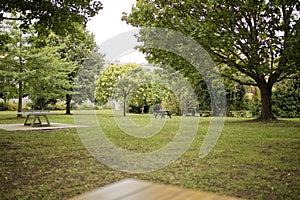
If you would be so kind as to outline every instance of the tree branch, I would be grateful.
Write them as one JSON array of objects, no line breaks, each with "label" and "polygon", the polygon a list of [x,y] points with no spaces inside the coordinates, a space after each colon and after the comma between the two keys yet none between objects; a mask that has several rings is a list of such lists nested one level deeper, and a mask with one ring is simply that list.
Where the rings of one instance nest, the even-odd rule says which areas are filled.
[{"label": "tree branch", "polygon": [[237,79],[231,76],[224,74],[220,74],[224,77],[227,78],[243,85],[256,86],[258,86],[258,84],[254,82],[251,82],[243,81],[239,79]]},{"label": "tree branch", "polygon": [[19,17],[15,18],[9,17],[0,16],[0,19],[3,20],[17,20],[15,21],[20,20],[27,20],[28,18]]}]

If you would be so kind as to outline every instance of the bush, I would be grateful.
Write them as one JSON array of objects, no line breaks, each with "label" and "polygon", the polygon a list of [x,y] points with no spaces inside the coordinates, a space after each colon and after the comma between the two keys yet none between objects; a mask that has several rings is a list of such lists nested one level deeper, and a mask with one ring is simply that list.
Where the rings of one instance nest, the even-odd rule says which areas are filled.
[{"label": "bush", "polygon": [[249,108],[250,112],[253,117],[258,117],[261,113],[260,114],[262,106],[261,103],[261,101],[259,95],[260,94],[255,94],[255,96],[253,96],[253,99],[249,101]]},{"label": "bush", "polygon": [[60,110],[65,110],[66,108],[66,103],[63,101],[58,100],[55,104],[55,109]]},{"label": "bush", "polygon": [[113,107],[111,104],[107,103],[103,105],[103,109],[112,109]]},{"label": "bush", "polygon": [[275,116],[278,117],[287,118],[291,118],[300,117],[300,103],[299,105],[300,99],[300,81],[298,80],[287,80],[276,86],[272,97],[273,105],[273,111]]},{"label": "bush", "polygon": [[16,103],[12,103],[10,102],[6,105],[8,106],[8,110],[12,111],[16,111],[17,109],[17,104]]},{"label": "bush", "polygon": [[0,111],[8,110],[8,106],[7,103],[3,102],[0,102]]}]

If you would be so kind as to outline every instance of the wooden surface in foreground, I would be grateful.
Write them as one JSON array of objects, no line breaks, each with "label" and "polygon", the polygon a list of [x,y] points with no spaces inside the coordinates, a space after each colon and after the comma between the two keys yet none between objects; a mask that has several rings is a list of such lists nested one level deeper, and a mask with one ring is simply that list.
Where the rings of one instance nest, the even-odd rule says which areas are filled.
[{"label": "wooden surface in foreground", "polygon": [[174,186],[160,184],[156,184],[144,181],[132,179],[125,179],[118,182],[110,184],[90,192],[88,192],[79,196],[72,198],[72,200],[122,200],[183,200],[238,200],[238,198],[231,197],[225,196],[221,196],[213,193],[197,191],[182,188]]}]

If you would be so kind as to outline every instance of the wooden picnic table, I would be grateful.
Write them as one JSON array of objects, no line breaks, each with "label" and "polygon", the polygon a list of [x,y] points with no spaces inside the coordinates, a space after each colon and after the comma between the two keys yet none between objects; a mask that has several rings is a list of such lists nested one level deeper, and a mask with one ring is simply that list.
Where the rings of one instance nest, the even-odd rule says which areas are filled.
[{"label": "wooden picnic table", "polygon": [[90,192],[80,195],[76,197],[72,198],[72,200],[130,200],[184,200],[188,199],[191,200],[206,200],[210,199],[225,200],[238,200],[238,198],[231,197],[227,196],[222,196],[217,194],[206,192],[192,190],[188,189],[184,189],[179,187],[167,185],[159,184],[133,179],[125,179],[118,182],[110,184]]},{"label": "wooden picnic table", "polygon": [[[25,121],[24,122],[24,126],[40,127],[43,126],[50,126],[50,122],[47,116],[48,115],[50,114],[50,112],[50,111],[39,110],[36,110],[32,111],[24,111],[19,113],[22,114],[26,115]],[[46,123],[42,123],[42,121],[40,117],[44,117]],[[30,121],[31,115],[32,117],[32,121]],[[55,114],[53,113],[51,113],[51,114]]]},{"label": "wooden picnic table", "polygon": [[161,118],[165,118],[165,114],[166,115],[170,116],[168,117],[171,118],[171,114],[169,110],[158,110],[154,112],[155,119],[158,115],[161,115]]}]

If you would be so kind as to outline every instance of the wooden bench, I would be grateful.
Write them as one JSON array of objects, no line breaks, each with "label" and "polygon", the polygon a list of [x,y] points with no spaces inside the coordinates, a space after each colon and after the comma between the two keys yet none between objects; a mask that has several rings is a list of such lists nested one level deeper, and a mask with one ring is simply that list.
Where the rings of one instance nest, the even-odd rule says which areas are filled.
[{"label": "wooden bench", "polygon": [[171,118],[171,113],[167,110],[156,110],[158,111],[154,111],[154,115],[155,119],[158,115],[161,115],[161,118],[165,118],[165,114],[166,115],[170,116],[168,117]]},{"label": "wooden bench", "polygon": [[238,198],[231,197],[227,196],[222,196],[217,194],[206,192],[192,190],[188,189],[184,189],[179,187],[167,185],[160,184],[156,184],[149,182],[133,179],[125,179],[120,181],[86,193],[73,198],[71,200],[115,200],[119,199],[126,200],[187,200],[185,199],[194,200],[206,200],[210,199],[227,200],[238,200]]},{"label": "wooden bench", "polygon": [[[43,126],[50,126],[50,122],[47,116],[48,115],[50,114],[50,112],[51,111],[39,110],[33,110],[31,111],[26,111],[20,112],[17,114],[22,114],[26,115],[25,121],[24,122],[24,126],[40,127]],[[44,117],[46,123],[42,123],[42,121],[40,117]],[[30,123],[30,118],[32,115],[32,120]],[[54,114],[55,113],[51,113],[52,114]]]}]

